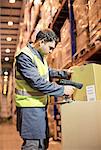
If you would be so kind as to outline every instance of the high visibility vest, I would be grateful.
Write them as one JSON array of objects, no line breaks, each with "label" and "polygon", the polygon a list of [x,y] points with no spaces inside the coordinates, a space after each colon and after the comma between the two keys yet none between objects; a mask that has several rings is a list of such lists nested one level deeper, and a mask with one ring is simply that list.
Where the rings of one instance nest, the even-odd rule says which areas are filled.
[{"label": "high visibility vest", "polygon": [[[47,95],[46,95],[39,91],[33,88],[31,88],[21,75],[16,69],[16,87],[15,91],[16,95],[15,96],[16,106],[19,107],[45,107],[47,103]],[[49,81],[48,68],[48,66],[46,61],[44,58],[44,63],[36,56],[38,55],[33,54],[31,50],[28,47],[23,47],[25,48],[21,49],[22,50],[15,55],[17,56],[22,52],[31,58],[33,63],[35,63],[37,66],[38,71],[40,75],[40,76],[44,77],[47,81]]]}]

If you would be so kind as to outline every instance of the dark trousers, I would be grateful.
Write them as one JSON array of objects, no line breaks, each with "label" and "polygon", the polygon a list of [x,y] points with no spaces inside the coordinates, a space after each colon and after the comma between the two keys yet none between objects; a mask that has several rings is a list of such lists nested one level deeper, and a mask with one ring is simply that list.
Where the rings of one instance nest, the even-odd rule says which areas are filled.
[{"label": "dark trousers", "polygon": [[[49,129],[48,124],[47,111],[46,112],[46,119],[45,117],[46,121],[46,132],[45,130],[46,134],[46,139],[42,140],[35,140],[31,139],[27,140],[29,139],[24,139],[24,142],[21,148],[21,150],[46,150],[48,148],[49,144]],[[21,132],[21,125],[22,121],[21,110],[20,108],[17,108],[17,132],[18,130],[20,134]]]},{"label": "dark trousers", "polygon": [[24,138],[24,142],[21,148],[21,150],[47,150],[45,149],[44,140],[25,140]]}]

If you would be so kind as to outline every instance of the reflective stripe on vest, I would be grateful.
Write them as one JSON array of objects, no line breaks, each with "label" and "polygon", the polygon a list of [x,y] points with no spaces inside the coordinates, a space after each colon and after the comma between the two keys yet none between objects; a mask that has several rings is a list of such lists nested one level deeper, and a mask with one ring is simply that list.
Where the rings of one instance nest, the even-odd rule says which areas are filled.
[{"label": "reflective stripe on vest", "polygon": [[19,95],[28,96],[43,96],[45,95],[41,92],[36,90],[37,91],[33,90],[31,93],[31,91],[27,91],[15,89],[15,93]]},{"label": "reflective stripe on vest", "polygon": [[[45,107],[45,106],[47,103],[47,95],[45,95],[41,92],[35,89],[31,88],[21,75],[17,70],[16,72],[16,91],[15,89],[16,94],[15,98],[16,102],[16,105],[19,107]],[[49,80],[48,72],[48,68],[46,60],[44,58],[44,65],[42,62],[36,55],[32,53],[30,49],[27,47],[26,47],[22,49],[18,55],[22,52],[29,56],[32,60],[32,62],[36,64],[38,69],[39,74],[47,80]]]}]

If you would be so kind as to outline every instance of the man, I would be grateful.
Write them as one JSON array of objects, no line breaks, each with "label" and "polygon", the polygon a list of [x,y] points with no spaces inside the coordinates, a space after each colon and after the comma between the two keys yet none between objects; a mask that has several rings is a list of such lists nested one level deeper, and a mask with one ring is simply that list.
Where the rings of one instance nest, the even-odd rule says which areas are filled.
[{"label": "man", "polygon": [[59,76],[64,77],[69,76],[67,75],[69,74],[64,71],[56,71],[48,68],[47,63],[44,57],[47,54],[53,49],[55,48],[58,39],[54,32],[50,29],[46,29],[46,30],[41,31],[40,30],[36,36],[36,39],[35,43],[30,44],[28,43],[26,47],[22,48],[19,53],[16,54],[16,91],[15,89],[16,94],[15,101],[16,99],[17,113],[17,129],[19,132],[21,137],[24,141],[24,142],[21,149],[24,150],[46,150],[44,142],[46,138],[47,119],[46,117],[47,99],[48,95],[51,96],[61,96],[66,95],[70,96],[72,95],[74,91],[74,87],[70,86],[64,86],[53,83],[49,81],[49,76],[53,77],[56,72]]}]

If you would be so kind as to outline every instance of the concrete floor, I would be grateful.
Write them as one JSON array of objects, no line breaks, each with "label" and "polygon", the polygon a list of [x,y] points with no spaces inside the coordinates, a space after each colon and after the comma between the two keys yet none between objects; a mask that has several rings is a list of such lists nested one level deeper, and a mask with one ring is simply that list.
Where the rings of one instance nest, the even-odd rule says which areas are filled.
[{"label": "concrete floor", "polygon": [[[20,150],[20,147],[22,143],[22,141],[19,136],[16,130],[16,128],[14,124],[1,124],[0,127],[0,150]],[[58,142],[50,141],[50,142],[49,146],[50,145],[48,150],[61,150],[61,144]]]}]

